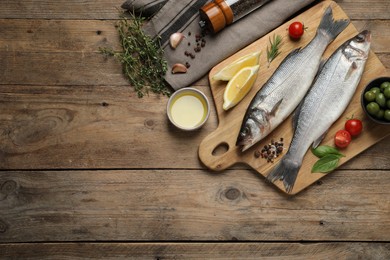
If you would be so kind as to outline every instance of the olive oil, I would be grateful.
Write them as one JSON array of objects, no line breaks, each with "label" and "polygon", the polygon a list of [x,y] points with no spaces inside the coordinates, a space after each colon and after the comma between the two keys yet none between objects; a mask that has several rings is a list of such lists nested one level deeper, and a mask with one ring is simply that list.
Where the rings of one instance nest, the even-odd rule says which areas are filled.
[{"label": "olive oil", "polygon": [[200,94],[194,91],[183,91],[174,97],[171,102],[169,108],[170,116],[173,123],[180,128],[187,130],[194,129],[201,125],[205,120],[208,115],[208,106],[206,101],[204,97]]}]

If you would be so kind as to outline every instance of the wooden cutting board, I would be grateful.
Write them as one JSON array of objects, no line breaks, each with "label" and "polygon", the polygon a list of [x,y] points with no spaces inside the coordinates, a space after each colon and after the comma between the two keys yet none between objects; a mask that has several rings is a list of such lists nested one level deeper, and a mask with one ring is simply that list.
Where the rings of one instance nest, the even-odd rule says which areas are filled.
[{"label": "wooden cutting board", "polygon": [[[205,138],[200,144],[198,153],[201,161],[210,169],[217,171],[221,171],[237,163],[243,163],[249,165],[264,177],[268,174],[287,151],[293,135],[291,116],[274,130],[270,135],[243,153],[235,145],[242,121],[248,105],[256,93],[272,74],[283,59],[295,48],[305,46],[313,39],[325,9],[330,5],[335,19],[349,18],[340,7],[333,1],[324,1],[315,6],[289,21],[214,67],[209,74],[210,86],[219,121],[217,129]],[[362,134],[353,140],[347,148],[341,151],[347,156],[341,159],[340,164],[341,165],[390,134],[390,127],[376,124],[369,120],[364,113],[360,104],[360,95],[365,85],[375,78],[385,75],[385,67],[371,50],[361,81],[351,102],[339,119],[331,127],[321,144],[333,146],[333,138],[336,131],[344,128],[344,124],[347,118],[353,115],[363,121],[364,128]],[[226,86],[226,82],[212,80],[212,76],[222,68],[238,58],[255,51],[261,51],[259,75],[253,87],[247,96],[235,107],[226,112],[222,108],[224,91]],[[305,156],[294,187],[290,194],[296,194],[326,175],[321,173],[311,173],[312,166],[318,159],[309,150]],[[278,140],[284,138],[284,152],[271,163],[262,158],[258,158],[254,155],[255,151],[270,143],[272,139]],[[274,34],[283,36],[283,44],[281,48],[281,53],[268,68],[266,58],[266,49],[269,44],[269,40]],[[344,42],[359,32],[351,23],[326,50],[324,57],[328,57]],[[287,29],[289,24],[294,21],[299,21],[303,22],[307,30],[302,38],[296,42],[289,40]],[[280,190],[286,192],[281,180],[274,183]]]}]

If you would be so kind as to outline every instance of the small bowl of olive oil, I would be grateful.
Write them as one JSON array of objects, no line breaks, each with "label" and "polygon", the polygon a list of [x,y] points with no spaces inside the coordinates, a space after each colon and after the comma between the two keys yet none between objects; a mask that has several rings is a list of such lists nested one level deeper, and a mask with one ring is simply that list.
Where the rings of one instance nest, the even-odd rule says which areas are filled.
[{"label": "small bowl of olive oil", "polygon": [[167,108],[167,114],[169,119],[171,123],[181,130],[190,131],[198,129],[204,125],[208,118],[210,113],[210,105],[208,100],[206,96],[200,91],[196,89],[191,87],[186,87],[178,90],[172,94],[168,101]]}]

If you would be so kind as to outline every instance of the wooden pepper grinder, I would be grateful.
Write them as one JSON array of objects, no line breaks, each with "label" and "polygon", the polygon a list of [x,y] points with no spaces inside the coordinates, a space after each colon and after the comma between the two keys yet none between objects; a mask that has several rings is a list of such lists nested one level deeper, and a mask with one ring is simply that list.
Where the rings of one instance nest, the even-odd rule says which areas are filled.
[{"label": "wooden pepper grinder", "polygon": [[207,27],[211,32],[216,33],[220,31],[228,25],[238,20],[271,0],[216,0],[205,5],[199,10],[201,22],[200,20],[199,24],[201,28]]}]

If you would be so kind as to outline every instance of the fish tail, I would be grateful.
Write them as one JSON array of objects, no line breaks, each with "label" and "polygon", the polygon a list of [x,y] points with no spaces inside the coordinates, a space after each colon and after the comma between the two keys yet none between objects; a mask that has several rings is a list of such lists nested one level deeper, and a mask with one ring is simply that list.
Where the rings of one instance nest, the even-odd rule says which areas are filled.
[{"label": "fish tail", "polygon": [[321,32],[328,36],[329,42],[332,42],[348,25],[350,20],[346,19],[334,20],[333,15],[332,9],[329,5],[323,16],[319,26],[316,33]]},{"label": "fish tail", "polygon": [[285,188],[286,188],[287,194],[291,192],[294,186],[299,170],[301,166],[301,162],[296,162],[298,161],[293,160],[286,155],[275,167],[268,175],[266,179],[272,182],[273,182],[277,180],[282,180]]}]

